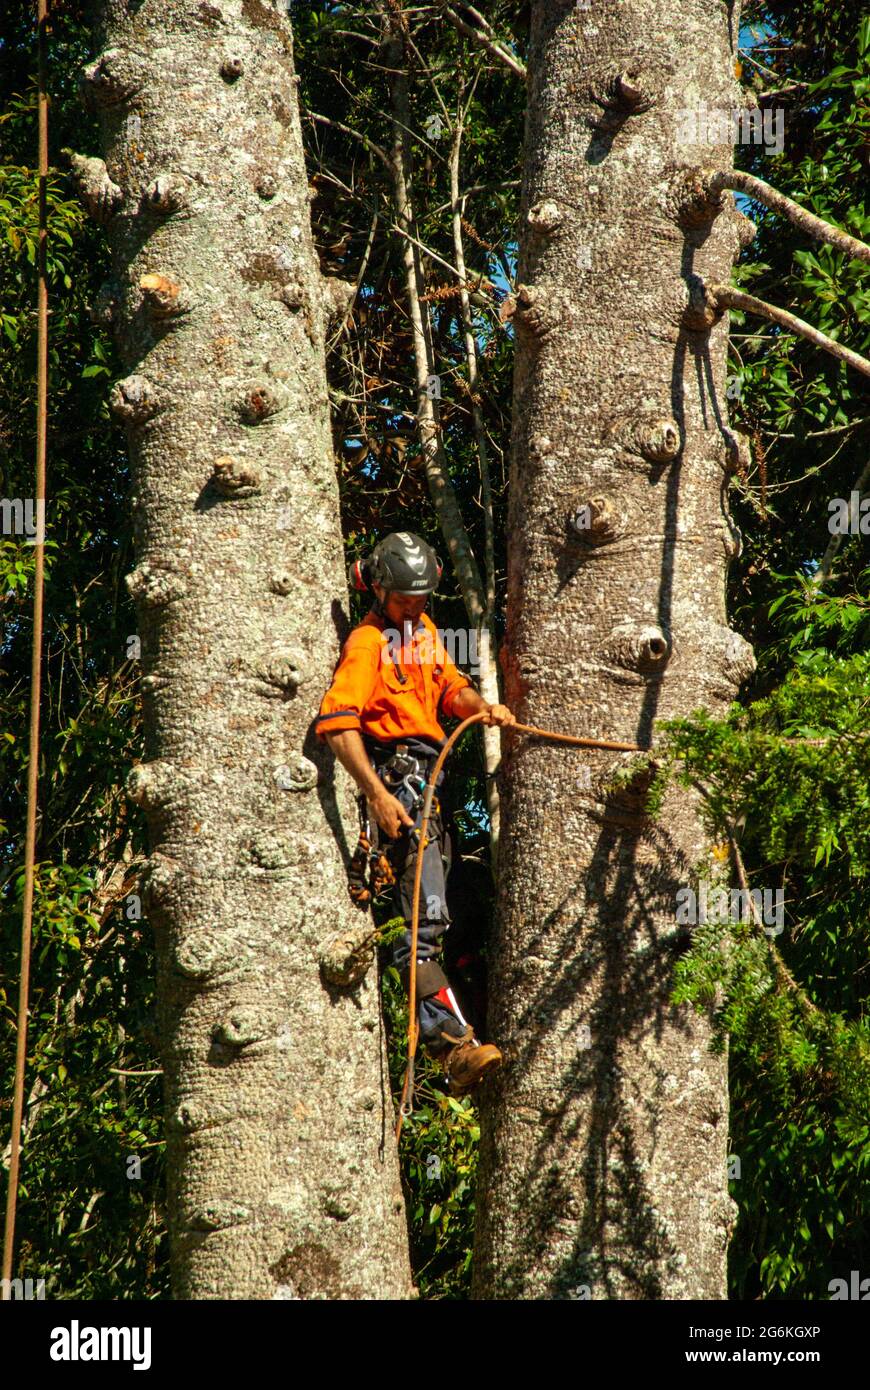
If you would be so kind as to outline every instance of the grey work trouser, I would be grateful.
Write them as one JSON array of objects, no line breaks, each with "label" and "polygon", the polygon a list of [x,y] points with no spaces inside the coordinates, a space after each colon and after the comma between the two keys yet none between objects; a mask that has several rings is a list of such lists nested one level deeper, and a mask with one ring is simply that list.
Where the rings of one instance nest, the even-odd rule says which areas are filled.
[{"label": "grey work trouser", "polygon": [[[423,855],[418,928],[416,985],[420,1042],[435,1055],[447,1046],[441,1035],[443,1031],[455,1037],[463,1037],[466,1029],[455,1013],[441,1001],[431,997],[450,983],[439,962],[443,935],[451,923],[446,902],[446,880],[451,860],[450,845],[436,793],[427,831],[427,842]],[[414,821],[414,828],[404,826],[396,840],[382,839],[385,849],[396,876],[394,899],[396,910],[405,918],[406,930],[393,947],[393,961],[407,992],[409,983],[412,938],[411,927],[414,883],[419,836],[414,834],[422,823],[422,802],[405,786],[393,787],[387,788],[397,798]],[[426,777],[431,770],[431,764],[423,769]]]}]

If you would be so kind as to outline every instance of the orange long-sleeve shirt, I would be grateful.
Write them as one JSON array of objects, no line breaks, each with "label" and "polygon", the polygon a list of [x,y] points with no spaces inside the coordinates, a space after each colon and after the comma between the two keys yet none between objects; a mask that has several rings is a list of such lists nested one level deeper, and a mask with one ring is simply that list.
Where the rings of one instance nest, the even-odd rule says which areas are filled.
[{"label": "orange long-sleeve shirt", "polygon": [[446,736],[439,722],[440,715],[451,716],[453,699],[472,682],[456,668],[438,637],[436,627],[425,613],[421,615],[409,643],[396,636],[399,630],[372,611],[347,637],[330,687],[322,701],[315,728],[321,742],[327,734],[352,729],[384,743],[411,736],[441,745]]}]

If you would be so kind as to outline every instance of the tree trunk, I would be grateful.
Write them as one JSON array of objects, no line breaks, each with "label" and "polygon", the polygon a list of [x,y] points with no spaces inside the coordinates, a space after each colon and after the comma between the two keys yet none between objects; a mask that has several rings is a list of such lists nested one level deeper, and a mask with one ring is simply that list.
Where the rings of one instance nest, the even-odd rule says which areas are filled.
[{"label": "tree trunk", "polygon": [[[650,745],[654,719],[722,709],[755,665],[750,646],[726,627],[724,571],[737,546],[724,501],[736,443],[727,426],[725,383],[727,327],[693,277],[726,284],[741,238],[753,230],[732,203],[705,199],[687,169],[728,167],[731,145],[685,144],[685,109],[740,107],[733,71],[740,8],[709,0],[592,6],[533,0],[519,278],[514,319],[517,337],[511,479],[506,699],[524,723]],[[631,755],[588,754],[516,736],[503,763],[499,922],[491,965],[492,1035],[508,1057],[484,1107],[475,1287],[476,1297],[662,1299],[725,1297],[725,1252],[735,1206],[727,1194],[727,1058],[709,1052],[710,1021],[668,1003],[674,961],[688,942],[675,920],[676,896],[706,852],[696,802],[671,792],[657,824],[644,817],[644,777],[611,791],[606,781]]]},{"label": "tree trunk", "polygon": [[[478,351],[467,284],[467,276],[462,231],[464,200],[460,195],[459,180],[460,154],[464,115],[460,99],[450,157],[451,215],[455,265],[458,273],[463,335],[468,375],[469,400],[481,485],[481,505],[484,523],[484,560],[482,570],[484,609],[477,622],[476,630],[479,647],[479,691],[490,704],[500,703],[495,622],[496,587],[493,501],[485,424],[477,388],[479,377]],[[490,823],[490,846],[493,875],[497,878],[500,813],[497,777],[501,756],[500,729],[496,726],[484,726],[482,730],[487,806]]]},{"label": "tree trunk", "polygon": [[107,163],[72,156],[83,198],[109,229],[115,276],[94,308],[114,320],[127,377],[114,387],[110,404],[129,430],[137,567],[127,580],[137,605],[147,732],[144,760],[131,770],[127,792],[147,813],[152,848],[142,896],[157,939],[161,1037],[164,1052],[173,1284],[176,1298],[404,1298],[412,1293],[377,984],[370,948],[351,956],[341,939],[360,934],[360,914],[348,902],[344,866],[357,832],[350,782],[312,735],[311,723],[332,671],[345,623],[346,587],[325,383],[324,325],[346,300],[345,287],[321,279],[311,235],[289,24],[284,7],[261,0],[147,0],[134,6],[103,0],[100,57],[85,72],[85,96],[100,112]]}]

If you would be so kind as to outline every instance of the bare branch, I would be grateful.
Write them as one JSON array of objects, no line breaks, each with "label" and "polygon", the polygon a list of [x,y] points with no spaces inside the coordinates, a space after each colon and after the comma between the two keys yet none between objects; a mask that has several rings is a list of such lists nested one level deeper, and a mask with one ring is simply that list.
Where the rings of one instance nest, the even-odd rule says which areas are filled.
[{"label": "bare branch", "polygon": [[[396,212],[396,228],[402,234],[402,255],[414,346],[414,360],[417,390],[417,413],[422,455],[431,499],[450,553],[468,615],[475,625],[479,624],[485,607],[483,584],[451,478],[435,402],[428,389],[436,375],[428,314],[421,302],[424,285],[418,250],[420,244],[413,233],[414,215],[409,189],[411,162],[406,136],[409,129],[410,111],[407,73],[399,70],[392,80],[393,132],[391,168]],[[386,34],[392,36],[401,31],[395,13],[387,14],[380,8]],[[459,273],[448,263],[442,262],[457,278]]]},{"label": "bare branch", "polygon": [[710,194],[716,195],[726,188],[740,191],[789,219],[799,229],[815,239],[829,244],[846,255],[870,264],[870,246],[811,213],[757,177],[740,170],[724,170],[714,173],[710,178],[708,186]]},{"label": "bare branch", "polygon": [[790,439],[803,439],[818,438],[843,433],[870,424],[870,417],[865,417],[857,420],[815,431],[809,431],[804,435],[800,436],[795,433],[775,430],[761,430],[760,432],[771,437]]},{"label": "bare branch", "polygon": [[344,315],[341,323],[334,335],[326,344],[326,352],[328,356],[335,344],[341,336],[350,310],[358,295],[365,276],[374,243],[375,233],[380,215],[374,210],[366,245],[363,254],[356,280],[353,295]]},{"label": "bare branch", "polygon": [[350,37],[360,40],[376,48],[380,48],[380,40],[372,36],[361,34],[355,31],[334,30],[335,34],[339,36]]},{"label": "bare branch", "polygon": [[487,19],[472,5],[466,0],[459,0],[461,7],[475,22],[484,33],[491,38],[496,39],[495,32]]},{"label": "bare branch", "polygon": [[109,1072],[114,1074],[126,1076],[156,1076],[164,1074],[163,1069],[131,1070],[109,1067]]},{"label": "bare branch", "polygon": [[783,100],[789,100],[807,91],[809,87],[808,83],[795,82],[779,89],[757,93],[758,105],[763,108]]},{"label": "bare branch", "polygon": [[[462,198],[463,202],[469,197],[481,192],[493,191],[510,188],[518,188],[521,183],[521,179],[511,179],[497,182],[471,185],[462,192]],[[452,203],[448,201],[435,207],[432,211],[434,215],[451,208]]]},{"label": "bare branch", "polygon": [[759,62],[747,49],[740,47],[738,51],[741,60],[747,61],[762,73],[779,81],[781,76],[774,70]]},{"label": "bare branch", "polygon": [[408,46],[416,57],[421,70],[429,80],[435,100],[441,108],[446,125],[450,126],[450,114],[446,103],[441,94],[439,84],[430,66],[414,41],[409,29],[405,36]]},{"label": "bare branch", "polygon": [[870,376],[870,360],[842,345],[805,321],[785,310],[781,309],[733,287],[716,285],[711,288],[711,292],[720,308],[732,308],[756,314],[791,332],[799,335],[851,366],[866,376]]},{"label": "bare branch", "polygon": [[457,268],[427,246],[415,236],[400,225],[398,221],[390,225],[390,231],[395,231],[418,247],[428,258],[444,267],[455,277],[461,281],[463,278]]},{"label": "bare branch", "polygon": [[[524,65],[495,41],[487,36],[487,33],[466,23],[450,6],[445,6],[443,10],[444,15],[458,32],[473,40],[514,73],[514,75],[525,81],[527,73]],[[472,11],[467,7],[471,13],[476,15],[476,11]]]},{"label": "bare branch", "polygon": [[393,168],[388,154],[376,143],[363,133],[314,111],[306,110],[303,114],[314,122],[334,128],[358,140],[379,157],[389,170]]}]

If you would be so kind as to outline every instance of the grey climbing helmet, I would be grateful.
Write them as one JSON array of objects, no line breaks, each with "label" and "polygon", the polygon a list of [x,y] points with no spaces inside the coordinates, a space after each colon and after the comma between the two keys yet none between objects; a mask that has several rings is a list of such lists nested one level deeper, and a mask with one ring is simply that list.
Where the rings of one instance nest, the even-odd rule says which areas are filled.
[{"label": "grey climbing helmet", "polygon": [[443,569],[440,559],[426,542],[416,534],[404,531],[389,534],[377,545],[368,560],[355,563],[351,571],[351,580],[355,588],[364,589],[376,584],[382,585],[385,590],[402,594],[431,593],[436,589]]}]

